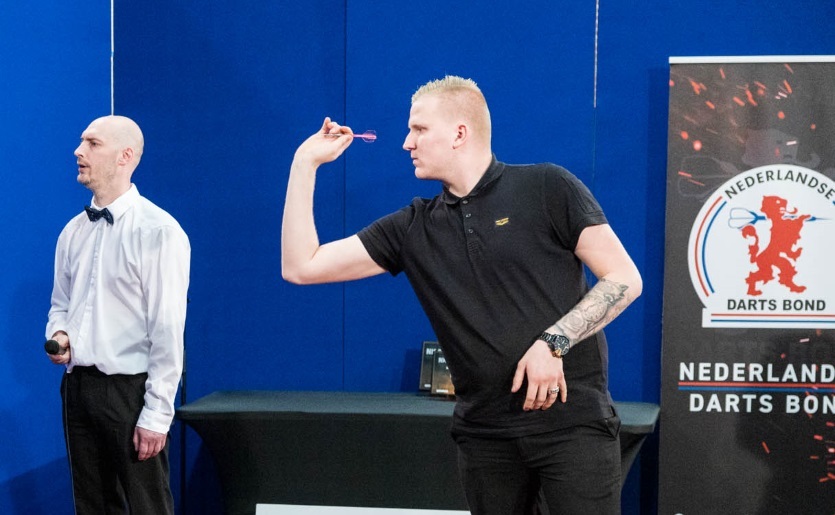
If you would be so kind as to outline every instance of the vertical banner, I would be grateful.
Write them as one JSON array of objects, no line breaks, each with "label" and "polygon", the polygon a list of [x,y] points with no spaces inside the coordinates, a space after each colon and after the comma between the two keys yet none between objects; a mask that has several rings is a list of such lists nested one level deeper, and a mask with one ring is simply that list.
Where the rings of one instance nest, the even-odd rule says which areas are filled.
[{"label": "vertical banner", "polygon": [[660,443],[659,514],[835,514],[835,56],[811,57],[719,58],[670,58],[670,80]]}]

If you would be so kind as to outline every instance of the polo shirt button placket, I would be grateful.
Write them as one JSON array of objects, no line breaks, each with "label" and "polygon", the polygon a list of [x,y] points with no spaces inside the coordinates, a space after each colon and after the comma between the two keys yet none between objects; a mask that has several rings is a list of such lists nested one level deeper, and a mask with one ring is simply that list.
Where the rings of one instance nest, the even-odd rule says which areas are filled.
[{"label": "polo shirt button placket", "polygon": [[[473,213],[467,212],[463,215],[465,219],[465,220],[470,219]],[[469,226],[466,230],[467,234],[472,234],[474,233],[474,229],[470,227]],[[462,199],[461,203],[463,204],[461,205],[468,205],[469,203],[469,199]]]}]

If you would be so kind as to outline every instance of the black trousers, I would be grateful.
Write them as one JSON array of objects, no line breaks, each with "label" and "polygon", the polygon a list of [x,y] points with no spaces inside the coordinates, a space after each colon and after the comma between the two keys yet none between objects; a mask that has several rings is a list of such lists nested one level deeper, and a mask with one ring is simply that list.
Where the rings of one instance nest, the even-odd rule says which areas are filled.
[{"label": "black trousers", "polygon": [[169,481],[168,442],[156,457],[139,462],[133,443],[133,434],[144,400],[146,374],[130,375],[106,375],[94,367],[74,367],[73,372],[64,374],[61,391],[64,408],[64,431],[72,477],[74,502],[77,515],[125,514],[138,515],[174,514],[173,501]]},{"label": "black trousers", "polygon": [[542,434],[510,439],[494,439],[460,435],[454,435],[458,448],[459,471],[469,507],[473,515],[612,515],[620,513],[620,492],[621,474],[619,434],[621,420],[616,416],[574,427]]}]

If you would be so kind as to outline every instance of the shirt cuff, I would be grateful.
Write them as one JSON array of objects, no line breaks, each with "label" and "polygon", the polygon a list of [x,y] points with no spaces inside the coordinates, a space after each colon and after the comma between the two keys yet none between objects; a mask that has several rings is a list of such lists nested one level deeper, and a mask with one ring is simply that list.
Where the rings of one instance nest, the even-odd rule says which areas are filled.
[{"label": "shirt cuff", "polygon": [[159,433],[164,434],[168,433],[173,420],[173,416],[168,415],[153,411],[147,408],[143,408],[136,425],[145,429]]}]

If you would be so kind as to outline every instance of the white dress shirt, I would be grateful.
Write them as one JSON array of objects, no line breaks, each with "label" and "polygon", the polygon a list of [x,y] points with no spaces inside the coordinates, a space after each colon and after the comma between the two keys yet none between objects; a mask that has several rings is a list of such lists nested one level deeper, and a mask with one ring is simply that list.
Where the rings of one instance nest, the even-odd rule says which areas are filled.
[{"label": "white dress shirt", "polygon": [[69,374],[75,366],[95,366],[107,375],[148,373],[144,403],[137,425],[161,433],[167,433],[174,417],[174,402],[183,366],[183,342],[190,264],[190,245],[186,234],[173,217],[140,195],[133,184],[130,189],[107,207],[114,219],[112,226],[103,219],[91,223],[84,211],[69,221],[59,236],[56,249],[54,284],[46,332],[47,339],[60,330],[69,334],[71,361],[67,366]]}]

